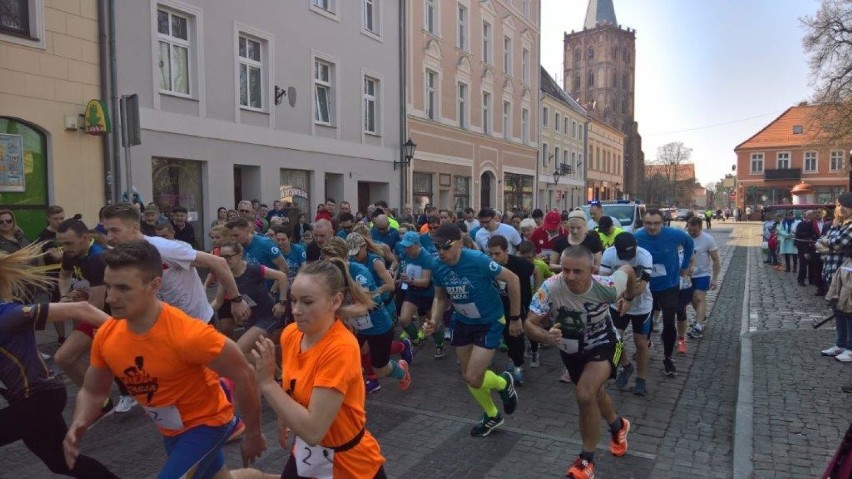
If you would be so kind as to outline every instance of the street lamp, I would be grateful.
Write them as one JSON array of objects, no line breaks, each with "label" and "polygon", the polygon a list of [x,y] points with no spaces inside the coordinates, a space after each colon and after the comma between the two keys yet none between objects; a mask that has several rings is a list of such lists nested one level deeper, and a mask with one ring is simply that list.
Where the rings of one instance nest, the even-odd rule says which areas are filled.
[{"label": "street lamp", "polygon": [[397,167],[402,168],[410,166],[411,161],[414,156],[417,145],[409,138],[402,146],[403,159],[398,161],[393,161],[394,167],[396,171]]},{"label": "street lamp", "polygon": [[555,184],[558,184],[561,177],[571,173],[570,166],[564,163],[562,163],[557,166],[555,170],[552,174]]},{"label": "street lamp", "polygon": [[621,186],[619,182],[616,182],[614,186],[615,188],[616,198],[615,198],[616,200],[620,199],[620,186]]}]

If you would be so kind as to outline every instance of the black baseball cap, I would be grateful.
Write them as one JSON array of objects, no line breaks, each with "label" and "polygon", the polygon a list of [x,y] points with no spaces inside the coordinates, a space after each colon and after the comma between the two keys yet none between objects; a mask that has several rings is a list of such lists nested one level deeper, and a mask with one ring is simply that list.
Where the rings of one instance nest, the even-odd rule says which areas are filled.
[{"label": "black baseball cap", "polygon": [[451,242],[460,240],[462,237],[462,233],[460,229],[456,224],[447,222],[449,223],[444,223],[437,229],[433,235],[433,241],[435,245],[439,247]]},{"label": "black baseball cap", "polygon": [[630,233],[626,232],[622,232],[615,237],[614,246],[616,249],[617,255],[620,260],[632,260],[636,255],[637,247],[637,243],[634,236]]}]

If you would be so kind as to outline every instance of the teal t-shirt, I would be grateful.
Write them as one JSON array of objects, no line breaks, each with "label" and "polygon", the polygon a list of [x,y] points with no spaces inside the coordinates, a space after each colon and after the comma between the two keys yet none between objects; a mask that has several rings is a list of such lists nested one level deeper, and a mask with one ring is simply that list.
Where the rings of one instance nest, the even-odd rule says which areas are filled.
[{"label": "teal t-shirt", "polygon": [[499,320],[504,317],[503,305],[498,292],[494,285],[493,280],[502,272],[502,267],[484,254],[476,250],[462,249],[460,257],[457,263],[451,266],[439,260],[435,261],[432,272],[433,282],[435,286],[443,287],[452,301],[454,312],[453,319],[461,321],[467,324],[487,324]]},{"label": "teal t-shirt", "polygon": [[370,293],[374,298],[376,302],[375,308],[368,313],[365,317],[350,320],[350,323],[358,334],[371,336],[383,334],[392,328],[393,324],[389,315],[377,294],[377,287],[370,273],[365,266],[351,259],[348,264],[351,278]]}]

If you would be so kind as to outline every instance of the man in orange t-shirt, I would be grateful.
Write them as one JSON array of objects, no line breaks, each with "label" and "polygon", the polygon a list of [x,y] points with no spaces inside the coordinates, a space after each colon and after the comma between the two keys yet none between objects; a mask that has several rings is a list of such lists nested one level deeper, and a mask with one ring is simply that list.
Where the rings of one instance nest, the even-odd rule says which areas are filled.
[{"label": "man in orange t-shirt", "polygon": [[236,344],[219,333],[212,327],[157,299],[162,279],[161,259],[157,249],[146,241],[131,241],[103,254],[106,265],[104,281],[108,288],[107,301],[114,315],[99,330],[92,345],[91,365],[86,374],[83,387],[78,394],[73,421],[65,440],[66,461],[73,466],[83,434],[100,415],[100,406],[109,391],[113,376],[119,379],[157,425],[165,440],[168,459],[159,477],[182,477],[189,472],[193,478],[212,478],[226,471],[222,448],[238,423],[232,406],[219,383],[219,375],[228,377],[234,382],[236,399],[241,407],[246,427],[241,446],[245,465],[260,455],[267,445],[260,429],[260,402],[253,371]]}]

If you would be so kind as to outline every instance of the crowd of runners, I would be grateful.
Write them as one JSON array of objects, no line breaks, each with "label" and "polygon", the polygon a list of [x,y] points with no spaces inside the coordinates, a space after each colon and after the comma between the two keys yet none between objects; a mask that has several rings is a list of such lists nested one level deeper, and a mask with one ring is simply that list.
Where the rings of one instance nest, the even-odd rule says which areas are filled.
[{"label": "crowd of runners", "polygon": [[[628,450],[629,419],[621,415],[604,387],[609,380],[641,397],[677,373],[676,354],[686,354],[688,341],[702,339],[707,315],[707,291],[717,288],[721,264],[716,243],[695,217],[683,229],[665,226],[662,212],[651,208],[641,217],[645,226],[631,235],[593,204],[588,219],[583,211],[533,211],[528,218],[486,208],[456,213],[432,208],[415,217],[407,208],[397,215],[380,202],[362,216],[329,199],[310,222],[303,214],[289,218],[277,201],[270,210],[244,200],[232,212],[222,208],[210,228],[211,252],[199,251],[184,209],[173,209],[173,218],[163,218],[155,205],[114,204],[104,207],[93,230],[78,217],[65,220],[61,207],[51,207],[48,226],[35,244],[0,245],[0,346],[0,378],[9,407],[0,411],[2,445],[21,439],[54,473],[78,477],[117,477],[94,458],[78,454],[88,429],[104,415],[142,407],[162,434],[168,457],[159,478],[285,477],[385,478],[380,443],[369,433],[365,397],[391,383],[405,391],[417,384],[412,357],[445,359],[447,346],[453,346],[459,367],[447,364],[447,375],[459,371],[482,414],[470,435],[485,438],[516,411],[525,368],[538,368],[541,354],[557,354],[566,368],[559,379],[573,384],[583,445],[565,475],[577,479],[594,477],[596,449],[603,421],[610,434],[610,454],[622,457]],[[229,441],[239,441],[246,468],[270,446],[261,431],[261,397],[277,415],[280,446],[291,450],[280,471],[226,470],[222,448]],[[66,386],[50,372],[36,346],[35,331],[74,319],[72,332],[56,327],[61,343],[54,362],[79,388],[71,425],[62,420]],[[648,364],[655,326],[662,331],[663,364]],[[0,237],[4,226],[14,226],[14,212],[0,209]],[[507,368],[492,367],[505,351]],[[689,326],[686,311],[693,307],[695,323]],[[112,402],[112,384],[118,385],[118,401]],[[630,330],[631,346],[622,342]]]}]

